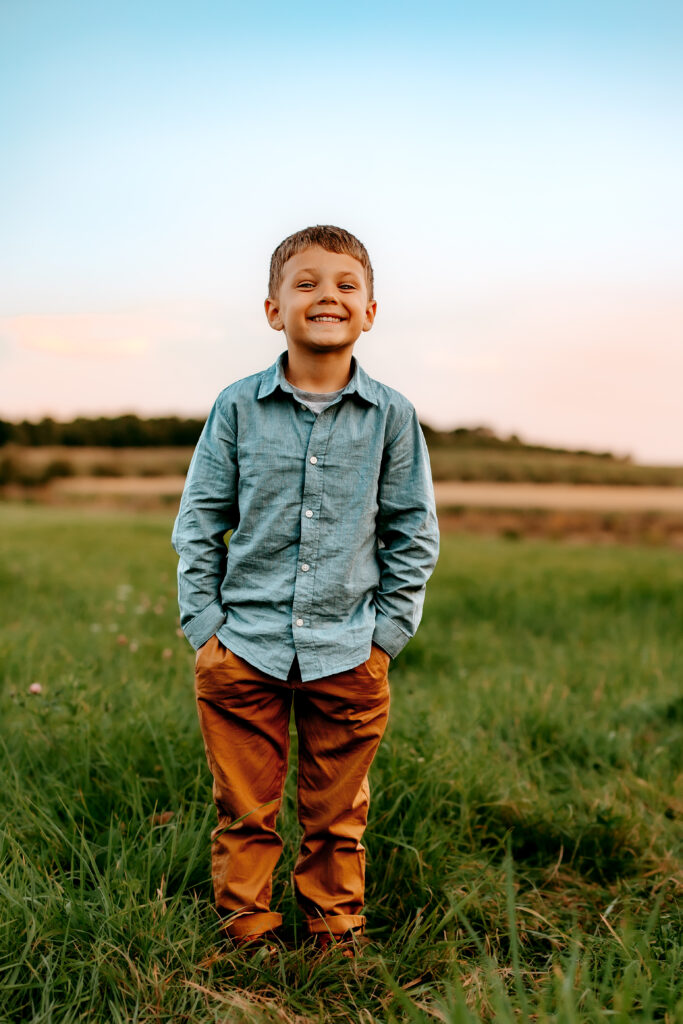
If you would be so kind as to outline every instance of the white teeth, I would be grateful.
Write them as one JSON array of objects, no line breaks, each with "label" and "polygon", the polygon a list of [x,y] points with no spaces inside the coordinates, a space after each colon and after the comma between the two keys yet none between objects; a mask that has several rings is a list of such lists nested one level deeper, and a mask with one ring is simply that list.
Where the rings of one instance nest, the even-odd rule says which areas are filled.
[{"label": "white teeth", "polygon": [[342,318],[338,317],[328,316],[316,316],[311,319],[317,322],[331,322],[336,323],[341,322]]}]

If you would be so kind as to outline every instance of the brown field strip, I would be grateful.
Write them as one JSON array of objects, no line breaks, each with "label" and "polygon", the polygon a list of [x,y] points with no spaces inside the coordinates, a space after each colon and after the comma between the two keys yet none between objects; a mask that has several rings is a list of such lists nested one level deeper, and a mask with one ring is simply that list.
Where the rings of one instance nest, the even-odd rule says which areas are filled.
[{"label": "brown field strip", "polygon": [[53,493],[65,496],[70,495],[84,497],[128,496],[133,497],[165,497],[180,496],[186,477],[179,475],[169,475],[167,476],[141,477],[75,477],[53,480],[48,488]]},{"label": "brown field strip", "polygon": [[672,487],[577,485],[568,484],[472,482],[448,481],[435,484],[437,504],[442,508],[455,508],[461,506],[489,508],[546,509],[569,511],[660,511],[683,512],[683,488]]},{"label": "brown field strip", "polygon": [[[683,512],[683,488],[671,487],[575,485],[557,484],[465,482],[452,481],[435,483],[436,502],[440,508],[471,507],[505,509],[541,509],[571,511],[628,511],[637,512],[658,511]],[[49,489],[62,496],[121,496],[170,497],[181,494],[185,477],[178,475],[152,477],[129,477],[107,478],[77,477],[54,480]]]}]

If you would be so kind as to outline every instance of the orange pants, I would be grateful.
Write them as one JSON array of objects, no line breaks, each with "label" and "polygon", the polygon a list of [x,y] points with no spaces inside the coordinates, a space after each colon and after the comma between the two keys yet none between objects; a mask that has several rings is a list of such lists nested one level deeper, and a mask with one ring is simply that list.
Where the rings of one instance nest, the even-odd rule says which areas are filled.
[{"label": "orange pants", "polygon": [[369,803],[368,771],[386,726],[389,711],[388,654],[373,646],[369,660],[353,669],[304,683],[295,670],[285,682],[264,673],[230,651],[214,636],[198,651],[195,672],[197,704],[208,764],[213,776],[213,795],[218,813],[218,825],[212,834],[212,872],[217,909],[226,920],[226,931],[234,937],[260,933],[281,925],[281,915],[270,911],[272,875],[283,845],[275,826],[287,771],[290,711],[293,703],[299,741],[298,813],[303,835],[294,873],[296,895],[311,933],[328,931],[336,935],[366,925],[363,917],[365,858],[361,839],[366,825]]}]

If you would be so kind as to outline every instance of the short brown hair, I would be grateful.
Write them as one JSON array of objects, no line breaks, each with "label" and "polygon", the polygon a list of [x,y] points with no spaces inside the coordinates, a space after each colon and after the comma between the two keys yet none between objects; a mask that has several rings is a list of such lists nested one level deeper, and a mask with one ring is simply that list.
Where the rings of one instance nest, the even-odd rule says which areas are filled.
[{"label": "short brown hair", "polygon": [[281,283],[284,265],[290,258],[309,247],[318,246],[330,252],[346,254],[358,260],[362,265],[365,271],[369,299],[373,300],[374,275],[368,252],[362,242],[345,229],[330,225],[315,225],[294,233],[283,240],[274,251],[271,258],[268,294],[271,299],[276,297]]}]

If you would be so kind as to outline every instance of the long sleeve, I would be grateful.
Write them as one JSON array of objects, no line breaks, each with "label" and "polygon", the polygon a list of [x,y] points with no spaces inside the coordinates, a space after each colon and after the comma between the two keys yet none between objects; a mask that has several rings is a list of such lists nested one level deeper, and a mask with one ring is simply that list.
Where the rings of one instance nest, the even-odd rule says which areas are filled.
[{"label": "long sleeve", "polygon": [[238,474],[235,435],[221,409],[220,395],[211,411],[193,454],[172,536],[172,545],[179,556],[178,573],[178,588],[181,626],[191,645],[197,649],[210,638],[225,621],[226,615],[220,599],[220,589],[225,577],[227,550],[224,538],[227,531],[234,529],[239,521],[237,494]]},{"label": "long sleeve", "polygon": [[383,648],[391,657],[395,657],[416,631],[421,618],[426,585],[436,563],[439,547],[439,537],[428,451],[414,408],[386,448],[379,482],[377,528],[379,547],[377,555],[380,566],[380,581],[375,596],[376,615],[373,642]]}]

